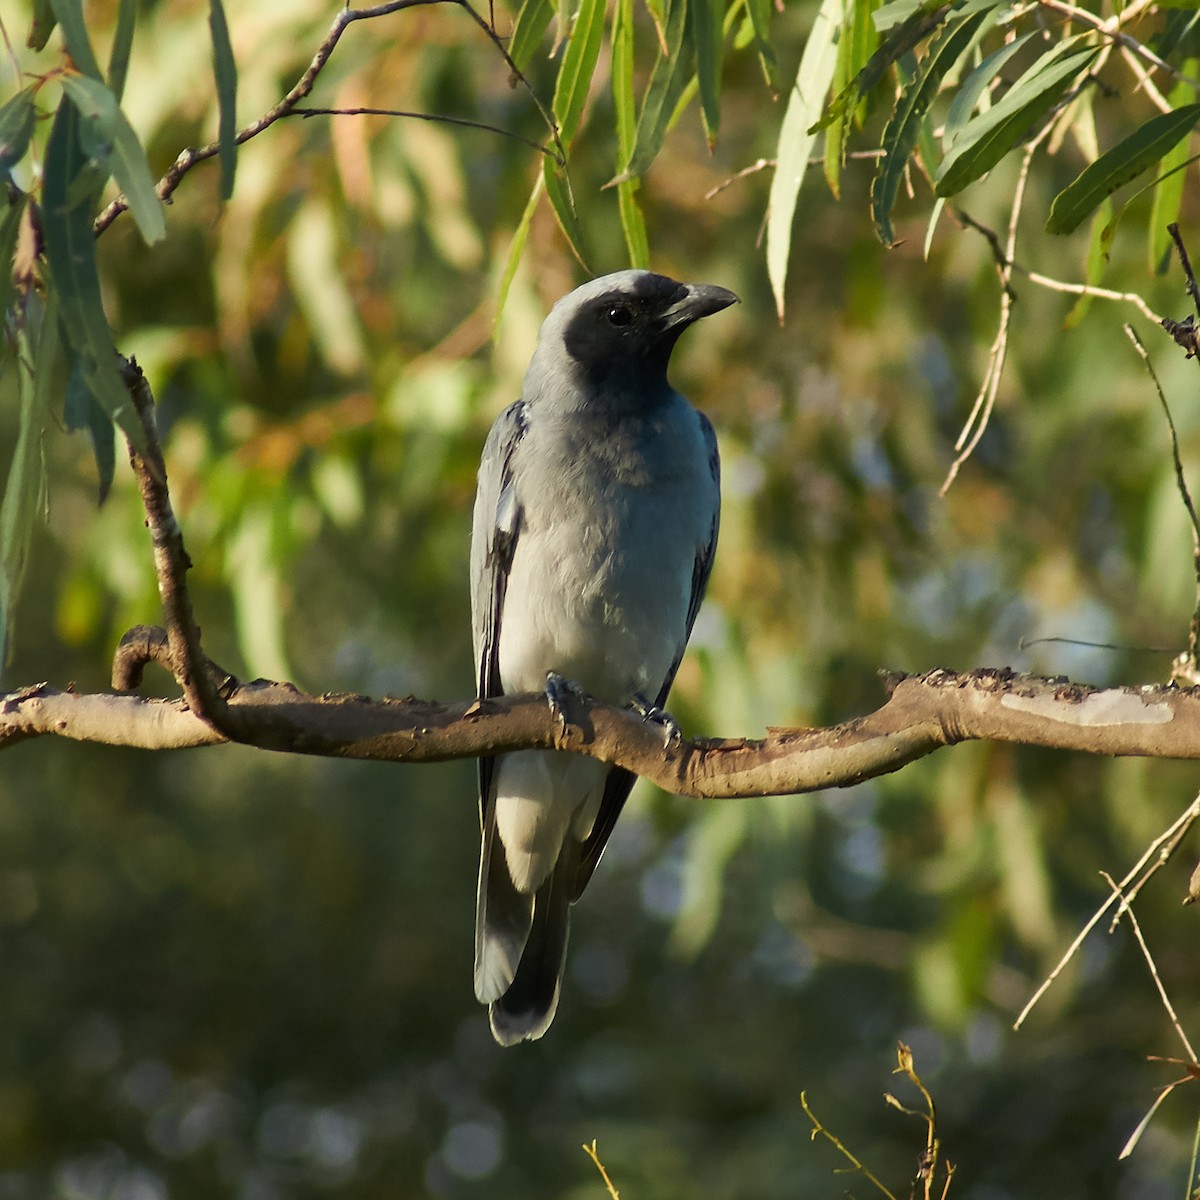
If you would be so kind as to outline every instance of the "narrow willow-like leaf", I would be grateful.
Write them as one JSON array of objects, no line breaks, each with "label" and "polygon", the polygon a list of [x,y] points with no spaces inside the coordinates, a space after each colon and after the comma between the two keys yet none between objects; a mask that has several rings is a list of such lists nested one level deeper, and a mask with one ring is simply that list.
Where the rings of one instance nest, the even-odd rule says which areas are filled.
[{"label": "narrow willow-like leaf", "polygon": [[952,196],[990,170],[1057,101],[1072,79],[1086,67],[1098,51],[1096,47],[1080,47],[1074,38],[1034,64],[992,108],[969,123],[941,163],[936,182],[937,195]]},{"label": "narrow willow-like leaf", "polygon": [[[926,37],[935,31],[945,19],[950,7],[943,3],[930,12],[924,4],[903,22],[895,27],[854,78],[826,106],[823,113],[809,128],[808,133],[819,132],[854,108],[882,79],[888,68],[900,58],[911,51]],[[878,25],[879,12],[874,16]]]},{"label": "narrow willow-like leaf", "polygon": [[86,366],[80,359],[74,357],[66,385],[64,404],[64,423],[69,431],[85,431],[89,436],[98,473],[98,506],[102,506],[107,498],[115,475],[115,431],[113,421],[92,389]]},{"label": "narrow willow-like leaf", "polygon": [[16,605],[20,594],[37,514],[43,508],[44,472],[41,444],[45,422],[45,409],[39,405],[45,393],[38,383],[52,372],[57,355],[58,323],[55,302],[51,296],[38,327],[37,346],[30,345],[30,323],[23,323],[18,334],[17,368],[19,401],[18,433],[0,506],[0,672],[6,664]]},{"label": "narrow willow-like leaf", "polygon": [[7,176],[12,166],[23,158],[27,150],[35,127],[36,107],[32,88],[26,88],[15,95],[0,108],[0,180]]},{"label": "narrow willow-like leaf", "polygon": [[21,225],[29,199],[25,193],[18,192],[15,198],[7,206],[0,221],[0,324],[4,319],[4,315],[12,304],[17,300],[17,287],[13,279],[13,261]]},{"label": "narrow willow-like leaf", "polygon": [[533,188],[509,246],[497,294],[496,312],[493,324],[493,339],[497,335],[511,285],[524,252],[532,222],[544,187],[544,174],[539,171]]},{"label": "narrow willow-like leaf", "polygon": [[815,136],[812,127],[814,119],[820,112],[833,75],[837,56],[836,43],[842,0],[823,0],[806,44],[784,118],[776,154],[777,164],[771,188],[767,219],[766,242],[767,268],[781,323],[785,309],[784,292],[789,262],[794,214]]},{"label": "narrow willow-like leaf", "polygon": [[[1113,208],[1111,199],[1106,197],[1093,216],[1085,269],[1085,281],[1088,286],[1094,286],[1099,283],[1109,258],[1109,239],[1107,231],[1112,218]],[[1064,328],[1072,328],[1083,319],[1095,297],[1086,293],[1080,295],[1064,319]]]},{"label": "narrow willow-like leaf", "polygon": [[652,21],[659,44],[660,52],[666,53],[667,44],[666,37],[666,0],[643,0],[646,10]]},{"label": "narrow willow-like leaf", "polygon": [[145,153],[135,132],[122,112],[112,92],[102,83],[87,76],[66,75],[62,81],[65,92],[78,110],[81,143],[90,155],[112,174],[124,193],[131,213],[147,244],[153,244],[164,237],[166,231],[163,205],[157,194]]},{"label": "narrow willow-like leaf", "polygon": [[98,81],[102,80],[101,72],[90,41],[83,15],[81,0],[50,0],[54,15],[62,30],[67,49],[76,68],[84,74]]},{"label": "narrow willow-like leaf", "polygon": [[41,51],[45,46],[57,23],[50,0],[33,0],[33,13],[29,32],[26,43],[28,47],[36,51]]},{"label": "narrow willow-like leaf", "polygon": [[[618,169],[632,154],[636,136],[636,115],[634,89],[634,51],[633,20],[634,0],[616,0],[611,35],[612,58],[610,72],[617,142],[617,159]],[[649,251],[644,218],[636,199],[637,181],[630,180],[618,185],[618,208],[630,266],[643,267],[648,263]]]},{"label": "narrow willow-like leaf", "polygon": [[213,54],[214,76],[218,100],[218,133],[220,176],[219,194],[224,201],[230,199],[234,187],[237,159],[237,142],[236,105],[238,74],[222,0],[210,0],[209,21]]},{"label": "narrow willow-like leaf", "polygon": [[720,89],[724,48],[722,0],[691,0],[688,6],[686,32],[696,62],[696,74],[700,98],[701,117],[709,153],[715,148],[720,122]]},{"label": "narrow willow-like leaf", "polygon": [[638,119],[633,150],[614,183],[636,178],[643,174],[657,155],[675,110],[676,102],[689,79],[683,46],[688,0],[670,0],[666,30],[668,54],[659,56],[653,67]]},{"label": "narrow willow-like leaf", "polygon": [[1158,162],[1190,133],[1200,119],[1200,103],[1194,103],[1151,118],[1089,165],[1054,198],[1046,225],[1047,231],[1053,234],[1070,234],[1107,197]]},{"label": "narrow willow-like leaf", "polygon": [[921,123],[946,74],[968,50],[992,14],[984,12],[965,18],[947,27],[931,46],[913,79],[905,87],[881,137],[885,156],[880,162],[872,184],[871,195],[872,214],[877,234],[883,245],[891,247],[895,242],[891,214],[907,162],[919,136]]},{"label": "narrow willow-like leaf", "polygon": [[583,248],[583,235],[565,170],[560,169],[549,156],[543,158],[543,177],[546,192],[557,221],[564,234],[573,253],[585,270],[590,270]]},{"label": "narrow willow-like leaf", "polygon": [[527,70],[535,52],[542,43],[547,29],[555,12],[550,0],[524,0],[519,11],[513,28],[509,45],[509,55],[516,67],[523,72]]},{"label": "narrow willow-like leaf", "polygon": [[127,390],[121,380],[111,334],[103,309],[90,206],[67,200],[73,182],[87,164],[79,140],[80,116],[76,107],[65,95],[58,106],[47,143],[44,168],[42,218],[45,252],[59,302],[61,328],[93,394],[105,410],[139,449],[145,449],[144,437]]},{"label": "narrow willow-like leaf", "polygon": [[605,18],[605,0],[582,0],[572,33],[562,58],[553,100],[553,111],[564,145],[569,145],[578,127],[591,83],[603,38]]},{"label": "narrow willow-like leaf", "polygon": [[[1148,232],[1150,270],[1156,274],[1162,274],[1167,268],[1172,241],[1167,227],[1178,220],[1182,202],[1185,178],[1184,169],[1189,157],[1189,143],[1183,140],[1162,159],[1162,172],[1154,185]],[[1167,97],[1174,107],[1182,106],[1190,92],[1190,86],[1180,81]],[[1190,58],[1183,63],[1181,71],[1184,76],[1193,78],[1200,65],[1200,59]]]},{"label": "narrow willow-like leaf", "polygon": [[[835,94],[840,94],[861,71],[877,48],[879,39],[872,19],[877,0],[846,0],[842,28],[838,41],[838,59],[832,86]],[[852,123],[861,124],[862,100],[856,106],[847,106],[845,111],[834,117],[826,127],[823,154],[824,175],[831,192],[836,197],[840,197],[840,175],[845,163],[846,141]]]},{"label": "narrow willow-like leaf", "polygon": [[1001,47],[983,59],[957,90],[951,103],[944,126],[942,139],[944,151],[949,151],[968,124],[984,92],[1008,62],[1036,32],[1030,32]]},{"label": "narrow willow-like leaf", "polygon": [[122,98],[127,75],[136,22],[137,0],[120,0],[117,19],[117,24],[109,57],[108,86],[119,103]]},{"label": "narrow willow-like leaf", "polygon": [[770,31],[771,0],[746,0],[747,13],[753,30],[756,50],[766,82],[773,89],[777,86],[778,66]]}]

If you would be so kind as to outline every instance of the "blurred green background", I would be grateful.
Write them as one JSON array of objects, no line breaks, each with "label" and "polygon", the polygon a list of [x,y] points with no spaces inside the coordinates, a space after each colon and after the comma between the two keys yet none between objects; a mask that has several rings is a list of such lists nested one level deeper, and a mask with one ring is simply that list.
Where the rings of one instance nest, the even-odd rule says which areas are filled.
[{"label": "blurred green background", "polygon": [[[411,768],[298,759],[230,748],[154,756],[42,739],[7,751],[0,765],[0,1200],[306,1200],[310,1197],[597,1197],[604,1186],[579,1146],[592,1140],[624,1198],[869,1196],[826,1144],[811,1145],[799,1095],[899,1195],[908,1195],[925,1127],[882,1103],[885,1089],[917,1102],[890,1073],[901,1038],[938,1103],[944,1150],[959,1168],[950,1195],[974,1200],[1166,1197],[1184,1192],[1198,1107],[1190,1087],[1171,1097],[1128,1162],[1116,1155],[1161,1086],[1181,1072],[1144,1056],[1181,1052],[1128,930],[1095,933],[1019,1035],[1009,1027],[1026,999],[1118,876],[1197,791],[1195,768],[967,744],[846,792],[707,804],[639,788],[575,917],[563,1002],[545,1040],[507,1052],[493,1044],[470,984],[477,829],[473,763]],[[996,331],[999,287],[987,243],[944,216],[924,262],[928,189],[900,203],[895,251],[875,242],[865,210],[872,163],[849,162],[837,204],[814,177],[800,196],[785,325],[778,324],[758,246],[771,171],[705,193],[774,149],[781,111],[749,49],[727,59],[721,137],[710,157],[694,109],[685,113],[640,189],[656,270],[735,288],[745,303],[682,341],[673,379],[717,425],[724,459],[724,522],[714,578],[670,706],[690,734],[755,735],[767,725],[825,724],[868,711],[883,699],[877,671],[1005,665],[1100,683],[1162,681],[1184,640],[1194,595],[1189,539],[1156,395],[1120,329],[1131,319],[1150,347],[1180,429],[1184,462],[1200,480],[1195,370],[1132,308],[1099,301],[1066,330],[1072,300],[1018,278],[1010,361],[988,433],[946,498],[937,496]],[[466,561],[475,466],[489,422],[513,400],[547,305],[584,278],[543,203],[492,340],[499,276],[541,162],[535,151],[485,133],[384,117],[285,120],[241,149],[234,198],[220,205],[215,162],[193,170],[168,209],[168,239],[147,250],[126,214],[99,241],[106,302],[120,348],[142,363],[154,388],[207,651],[240,677],[288,677],[304,688],[459,699],[472,694]],[[100,511],[87,439],[59,431],[47,439],[52,509],[35,542],[5,681],[104,688],[114,641],[130,624],[160,620],[147,536],[127,470]],[[539,115],[466,14],[447,4],[357,24],[346,33],[311,102],[454,113],[543,138]],[[217,131],[205,3],[142,3],[124,105],[159,171]],[[337,10],[328,0],[229,5],[242,123],[269,108],[300,75]],[[1179,908],[1196,841],[1138,900],[1144,930],[1185,1028],[1200,1037],[1196,910]],[[571,168],[593,272],[626,266],[612,175],[611,99],[599,84]],[[1148,273],[1144,235],[1125,222],[1104,282],[1182,317],[1180,277]],[[1051,240],[1031,218],[1018,243],[1021,260],[1052,276],[1081,278],[1088,234]],[[4,0],[4,94],[59,57],[22,50],[29,6]],[[797,0],[772,17],[781,78],[792,78],[816,6]],[[973,216],[1002,228],[1017,175],[1007,160],[962,199]],[[1039,213],[1082,163],[1069,145],[1032,174],[1028,206]],[[11,372],[0,379],[0,445],[6,465],[17,422]],[[1126,652],[1020,641],[1048,635],[1161,649]],[[86,8],[96,46],[106,46],[116,4]],[[530,80],[548,102],[556,64],[539,53]],[[1125,98],[1097,100],[1098,125],[1120,127]],[[1184,236],[1196,232],[1195,168],[1185,183]],[[639,56],[654,35],[638,12]]]}]

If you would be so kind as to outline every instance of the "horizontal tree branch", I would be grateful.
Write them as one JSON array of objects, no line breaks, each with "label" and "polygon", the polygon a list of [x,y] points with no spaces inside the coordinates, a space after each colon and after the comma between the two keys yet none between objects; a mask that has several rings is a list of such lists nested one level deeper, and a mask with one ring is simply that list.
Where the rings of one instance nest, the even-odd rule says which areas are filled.
[{"label": "horizontal tree branch", "polygon": [[[700,798],[745,798],[848,786],[892,771],[945,745],[980,739],[1104,755],[1200,759],[1200,690],[1169,685],[1099,690],[1063,680],[1021,675],[1002,669],[886,677],[889,699],[874,713],[827,728],[773,728],[761,739],[696,739],[665,743],[662,727],[627,711],[580,696],[562,722],[554,716],[540,693],[448,705],[414,699],[376,699],[355,695],[309,695],[284,682],[231,683],[225,702],[239,741],[266,750],[345,758],[428,763],[539,747],[581,753],[635,772],[670,792]],[[163,750],[223,744],[228,740],[179,701],[150,699],[128,694],[78,694],[41,684],[0,695],[0,750],[36,736],[52,735],[118,746]]]}]

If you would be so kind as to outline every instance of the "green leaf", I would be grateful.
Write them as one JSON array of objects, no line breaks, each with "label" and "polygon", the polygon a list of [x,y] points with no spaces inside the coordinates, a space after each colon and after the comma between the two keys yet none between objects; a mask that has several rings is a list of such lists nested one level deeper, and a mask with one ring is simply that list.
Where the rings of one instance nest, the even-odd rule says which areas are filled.
[{"label": "green leaf", "polygon": [[885,154],[875,174],[871,191],[872,214],[878,238],[886,247],[896,244],[890,217],[909,157],[918,139],[922,121],[946,74],[969,49],[992,15],[987,12],[981,12],[958,21],[947,27],[931,46],[914,78],[904,89],[883,133],[882,144]]},{"label": "green leaf", "polygon": [[711,153],[716,143],[720,120],[720,93],[724,46],[722,0],[692,0],[688,7],[686,32],[695,58],[701,110],[701,116],[708,148]]},{"label": "green leaf", "polygon": [[75,359],[72,364],[65,391],[64,408],[64,423],[69,431],[87,430],[92,446],[98,473],[98,507],[103,505],[109,493],[115,472],[115,433],[113,421],[92,389],[86,367],[82,360]]},{"label": "green leaf", "polygon": [[113,94],[104,84],[85,76],[69,75],[63,77],[63,88],[79,112],[79,135],[82,147],[115,177],[129,204],[130,211],[147,244],[154,244],[165,236],[165,216],[145,154],[135,132],[121,111]]},{"label": "green leaf", "polygon": [[[810,125],[808,133],[819,132],[854,108],[881,80],[889,67],[943,23],[950,7],[947,3],[931,7],[927,4],[921,6],[893,30],[880,47],[875,51],[862,69],[830,102],[819,119]],[[878,27],[880,14],[886,10],[880,9],[874,16]]]},{"label": "green leaf", "polygon": [[778,66],[770,31],[771,0],[746,0],[747,13],[754,36],[755,46],[766,82],[773,89],[777,86]]},{"label": "green leaf", "polygon": [[99,66],[89,39],[83,15],[81,0],[50,0],[54,15],[62,29],[67,50],[76,68],[81,72],[99,82],[102,78]]},{"label": "green leaf", "polygon": [[[1151,272],[1161,275],[1166,269],[1172,242],[1166,226],[1177,221],[1181,208],[1185,178],[1184,169],[1189,157],[1189,145],[1185,139],[1164,156],[1162,163],[1163,171],[1154,185],[1149,227],[1149,255]],[[1173,105],[1181,105],[1190,91],[1189,85],[1182,82],[1176,84],[1168,98]],[[1194,78],[1200,61],[1192,57],[1182,64],[1182,74]]]},{"label": "green leaf", "polygon": [[587,97],[603,39],[606,6],[604,0],[581,0],[580,8],[560,66],[553,101],[553,111],[564,145],[569,145],[575,135]]},{"label": "green leaf", "polygon": [[1005,45],[986,57],[957,90],[952,101],[943,130],[943,150],[949,151],[968,124],[985,90],[1008,62],[1030,38],[1037,36],[1037,32],[1030,32]]},{"label": "green leaf", "polygon": [[550,0],[524,0],[516,18],[509,45],[509,55],[516,67],[523,73],[527,70],[534,53],[542,43],[554,11]]},{"label": "green leaf", "polygon": [[120,0],[116,29],[110,53],[108,76],[108,86],[119,103],[122,97],[126,80],[136,21],[137,0]]},{"label": "green leaf", "polygon": [[5,666],[16,606],[24,576],[35,519],[40,509],[44,508],[45,477],[42,444],[46,410],[44,406],[45,388],[42,381],[51,375],[58,348],[58,322],[53,296],[48,302],[39,325],[36,347],[30,344],[31,323],[23,325],[18,336],[18,362],[19,422],[17,438],[0,507],[0,671]]},{"label": "green leaf", "polygon": [[36,51],[41,51],[45,46],[57,23],[50,0],[33,0],[33,15],[26,45]]},{"label": "green leaf", "polygon": [[1086,167],[1052,202],[1046,228],[1052,234],[1070,234],[1107,197],[1158,162],[1188,135],[1200,119],[1200,103],[1194,103],[1153,117]]},{"label": "green leaf", "polygon": [[22,219],[29,200],[28,194],[18,192],[16,196],[6,207],[0,222],[0,325],[4,319],[3,315],[17,299],[17,288],[13,278],[13,262]]},{"label": "green leaf", "polygon": [[525,248],[533,217],[536,211],[544,185],[544,174],[539,171],[533,188],[510,244],[499,286],[496,305],[496,312],[493,324],[493,339],[497,335],[511,285]]},{"label": "green leaf", "polygon": [[566,171],[559,168],[551,158],[543,157],[543,178],[546,192],[557,221],[568,241],[571,250],[585,270],[589,270],[583,248],[583,235]]},{"label": "green leaf", "polygon": [[1026,135],[1030,129],[1057,101],[1072,79],[1081,72],[1099,51],[1093,46],[1078,47],[1078,39],[1070,39],[1034,64],[993,107],[970,122],[942,161],[936,180],[936,193],[941,196],[953,195],[986,173]]},{"label": "green leaf", "polygon": [[209,22],[213,52],[214,75],[217,92],[219,117],[218,134],[220,173],[219,192],[222,200],[229,200],[233,192],[237,160],[236,104],[238,75],[222,0],[210,0]]},{"label": "green leaf", "polygon": [[766,235],[767,267],[780,321],[784,315],[784,291],[790,254],[792,226],[799,193],[814,140],[813,120],[819,113],[833,76],[837,57],[836,38],[843,0],[824,0],[808,38],[783,121],[776,155],[777,163],[770,193]]},{"label": "green leaf", "polygon": [[115,350],[103,308],[90,206],[67,199],[73,182],[86,165],[79,137],[79,110],[64,96],[54,118],[47,144],[44,168],[42,220],[46,258],[58,298],[62,331],[94,397],[139,449],[146,450],[144,436],[130,397],[119,375]]},{"label": "green leaf", "polygon": [[[1090,287],[1099,283],[1109,258],[1110,233],[1109,228],[1113,213],[1111,198],[1105,197],[1093,217],[1085,270],[1085,282]],[[1064,328],[1072,328],[1082,320],[1095,297],[1087,293],[1081,294],[1064,319]]]},{"label": "green leaf", "polygon": [[27,150],[35,127],[36,111],[33,88],[26,88],[15,95],[0,108],[0,180],[7,176],[12,166],[23,158]]},{"label": "green leaf", "polygon": [[[863,68],[877,47],[878,37],[872,18],[876,0],[846,0],[842,29],[838,41],[838,57],[832,86],[835,93],[841,93]],[[834,198],[840,198],[840,175],[845,162],[845,147],[852,120],[861,125],[862,101],[833,118],[826,127],[823,154],[824,176]]]},{"label": "green leaf", "polygon": [[676,102],[688,79],[683,46],[688,0],[670,0],[666,31],[668,53],[657,58],[651,72],[638,120],[633,149],[620,173],[613,182],[618,183],[641,176],[653,161],[659,150],[674,112]]}]

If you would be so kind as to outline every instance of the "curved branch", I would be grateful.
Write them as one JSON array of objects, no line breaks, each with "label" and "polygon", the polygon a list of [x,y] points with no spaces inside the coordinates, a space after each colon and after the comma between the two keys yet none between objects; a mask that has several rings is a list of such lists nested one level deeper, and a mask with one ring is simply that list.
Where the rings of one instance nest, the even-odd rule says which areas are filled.
[{"label": "curved branch", "polygon": [[[428,763],[533,748],[578,752],[630,770],[670,792],[700,798],[746,798],[847,786],[891,772],[946,745],[981,739],[1105,755],[1200,759],[1200,690],[1163,686],[1099,690],[1063,680],[1019,675],[1007,670],[984,670],[963,674],[938,670],[921,675],[889,677],[890,699],[874,713],[825,729],[769,729],[763,739],[696,739],[663,745],[662,727],[627,711],[583,697],[564,728],[539,694],[455,704],[302,693],[290,684],[262,681],[232,686],[225,704],[242,742],[266,750],[342,758]],[[79,695],[38,685],[0,696],[0,749],[32,737],[47,735],[147,749],[174,749],[218,744],[228,740],[181,702],[102,694]]]}]

